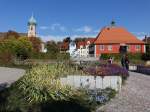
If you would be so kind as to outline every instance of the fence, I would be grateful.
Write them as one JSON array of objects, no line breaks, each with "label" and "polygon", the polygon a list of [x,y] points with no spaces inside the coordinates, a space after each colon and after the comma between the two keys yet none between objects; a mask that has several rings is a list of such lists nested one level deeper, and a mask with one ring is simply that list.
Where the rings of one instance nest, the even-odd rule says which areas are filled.
[{"label": "fence", "polygon": [[66,77],[60,78],[61,83],[65,85],[70,85],[71,87],[78,88],[82,88],[94,90],[95,89],[104,89],[108,87],[117,90],[115,91],[119,91],[121,88],[122,82],[122,78],[119,76],[106,76],[102,77],[98,76],[94,77],[96,76],[86,76],[74,75],[70,75],[72,76],[68,76]]}]

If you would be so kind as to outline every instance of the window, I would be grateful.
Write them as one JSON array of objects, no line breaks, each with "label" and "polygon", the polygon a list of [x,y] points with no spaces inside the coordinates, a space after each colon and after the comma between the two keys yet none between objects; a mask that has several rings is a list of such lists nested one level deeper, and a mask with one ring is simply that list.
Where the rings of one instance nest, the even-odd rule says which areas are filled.
[{"label": "window", "polygon": [[140,50],[141,48],[141,46],[139,45],[137,45],[135,46],[136,50]]},{"label": "window", "polygon": [[31,30],[32,32],[33,28],[31,25]]},{"label": "window", "polygon": [[130,45],[127,45],[127,51],[130,51]]},{"label": "window", "polygon": [[108,50],[111,51],[112,51],[112,45],[108,45]]},{"label": "window", "polygon": [[100,50],[104,50],[104,45],[100,45]]}]

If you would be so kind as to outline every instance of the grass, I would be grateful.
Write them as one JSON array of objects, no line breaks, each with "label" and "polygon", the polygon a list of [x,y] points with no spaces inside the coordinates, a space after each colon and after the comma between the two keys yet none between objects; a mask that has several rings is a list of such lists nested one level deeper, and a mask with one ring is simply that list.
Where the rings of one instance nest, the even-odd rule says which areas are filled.
[{"label": "grass", "polygon": [[[34,105],[33,107],[40,104],[42,109],[42,105],[46,103],[47,102],[52,105],[54,101],[54,103],[61,103],[63,102],[70,103],[70,105],[73,103],[71,99],[74,97],[74,100],[76,100],[76,97],[81,96],[82,93],[78,92],[70,87],[68,86],[62,86],[58,78],[64,75],[67,75],[79,73],[81,74],[81,71],[79,71],[74,68],[69,66],[69,65],[62,63],[57,63],[59,64],[47,65],[39,65],[35,67],[34,67],[25,74],[21,79],[16,82],[8,89],[5,89],[7,90],[1,92],[1,96],[2,104],[0,107],[4,111],[26,111],[30,110],[30,106]],[[76,103],[72,105],[77,105]],[[80,107],[79,103],[78,106]]]}]

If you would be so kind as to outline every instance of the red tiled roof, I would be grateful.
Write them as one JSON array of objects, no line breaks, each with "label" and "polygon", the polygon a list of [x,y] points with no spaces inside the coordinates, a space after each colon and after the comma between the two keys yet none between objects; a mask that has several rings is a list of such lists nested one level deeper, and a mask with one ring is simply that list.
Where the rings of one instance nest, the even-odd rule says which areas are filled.
[{"label": "red tiled roof", "polygon": [[144,42],[138,39],[137,38],[137,37],[132,34],[125,29],[121,27],[105,27],[105,29],[104,27],[98,35],[94,43],[96,44],[100,44],[115,43],[131,43],[131,44],[133,43],[144,44]]},{"label": "red tiled roof", "polygon": [[69,42],[64,42],[59,45],[59,46],[61,50],[68,50],[69,48]]},{"label": "red tiled roof", "polygon": [[78,50],[80,47],[81,46],[86,47],[84,46],[88,45],[88,40],[90,43],[90,44],[94,43],[95,39],[96,38],[89,38],[85,39],[85,41],[80,41],[76,43],[77,47]]},{"label": "red tiled roof", "polygon": [[81,48],[79,47],[82,46],[84,47],[86,44],[85,45],[85,41],[81,41],[76,43],[77,49]]},{"label": "red tiled roof", "polygon": [[89,38],[87,39],[86,40],[86,44],[89,40],[90,44],[94,43],[95,39],[96,38]]}]

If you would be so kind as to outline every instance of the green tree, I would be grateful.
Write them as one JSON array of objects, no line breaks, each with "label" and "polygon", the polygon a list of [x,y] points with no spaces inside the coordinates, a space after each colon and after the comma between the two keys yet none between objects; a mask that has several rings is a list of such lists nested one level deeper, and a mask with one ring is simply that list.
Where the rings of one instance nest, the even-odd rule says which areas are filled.
[{"label": "green tree", "polygon": [[5,59],[4,55],[7,54],[5,55],[10,56],[9,59],[11,59],[15,57],[18,58],[25,59],[30,57],[30,53],[32,52],[32,44],[28,39],[24,37],[21,37],[17,39],[13,38],[6,39],[0,42],[0,53],[1,57],[4,57]]},{"label": "green tree", "polygon": [[33,51],[36,52],[40,52],[41,48],[41,44],[42,42],[40,38],[34,37],[30,37],[29,39],[31,42],[33,47]]},{"label": "green tree", "polygon": [[29,39],[25,37],[21,37],[16,41],[16,45],[15,52],[16,56],[22,58],[20,59],[24,59],[29,58],[33,49],[32,47],[32,43],[28,40]]},{"label": "green tree", "polygon": [[64,42],[69,42],[70,43],[71,42],[71,38],[70,37],[66,37],[63,41]]},{"label": "green tree", "polygon": [[52,58],[56,58],[56,56],[59,52],[59,48],[55,41],[48,41],[46,44],[47,49],[47,53],[50,54],[51,59]]}]

